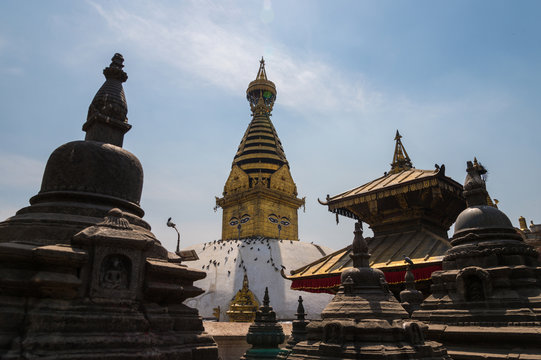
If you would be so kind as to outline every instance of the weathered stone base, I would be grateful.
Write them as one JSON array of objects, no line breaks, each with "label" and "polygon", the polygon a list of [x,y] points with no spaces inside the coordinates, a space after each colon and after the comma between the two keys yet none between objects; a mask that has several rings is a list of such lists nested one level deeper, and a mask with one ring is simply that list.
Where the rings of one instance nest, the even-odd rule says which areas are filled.
[{"label": "weathered stone base", "polygon": [[426,341],[421,345],[412,345],[408,342],[384,343],[380,342],[346,343],[341,345],[310,341],[304,341],[297,344],[294,349],[294,353],[289,355],[288,360],[327,359],[368,359],[375,360],[382,359],[391,360],[412,359],[435,360],[450,359],[442,345],[435,342]]},{"label": "weathered stone base", "polygon": [[161,307],[155,304],[99,303],[88,301],[67,301],[47,299],[0,297],[0,354],[2,359],[89,359],[112,360],[137,359],[179,359],[194,360],[217,359],[218,351],[212,337],[204,333],[197,310],[181,305],[173,307]]},{"label": "weathered stone base", "polygon": [[540,325],[527,327],[525,326],[504,326],[500,327],[480,326],[456,326],[436,325],[434,324],[429,326],[427,336],[445,344],[449,354],[455,360],[479,360],[522,359],[541,360],[541,329]]}]

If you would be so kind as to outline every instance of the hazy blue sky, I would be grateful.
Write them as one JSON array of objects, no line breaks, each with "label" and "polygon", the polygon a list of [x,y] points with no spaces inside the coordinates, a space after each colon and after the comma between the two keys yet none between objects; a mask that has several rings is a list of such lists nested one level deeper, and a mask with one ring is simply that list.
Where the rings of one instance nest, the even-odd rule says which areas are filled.
[{"label": "hazy blue sky", "polygon": [[145,169],[145,182],[141,204],[158,238],[172,251],[176,236],[164,223],[170,215],[181,228],[183,246],[220,238],[222,211],[214,212],[215,196],[220,196],[238,145],[251,117],[244,90],[257,73],[260,57],[265,55],[268,77],[276,84],[278,93],[272,119],[282,141],[300,196],[307,197],[306,212],[299,215],[301,241],[312,241],[337,249],[351,243],[353,223],[344,219],[337,227],[333,216],[316,199],[336,194],[380,177],[392,161],[395,130],[399,129],[415,168],[434,169],[434,163],[445,163],[448,175],[463,183],[466,162],[475,156],[489,169],[488,189],[516,226],[519,215],[541,223],[540,157],[541,111],[541,1],[215,1],[0,1],[0,218],[11,216],[39,191],[41,176],[49,154],[61,144],[85,137],[81,129],[91,100],[104,80],[101,72],[115,52],[123,53],[129,79],[124,85],[129,107],[128,118],[133,127],[125,138],[124,147],[139,157]]}]

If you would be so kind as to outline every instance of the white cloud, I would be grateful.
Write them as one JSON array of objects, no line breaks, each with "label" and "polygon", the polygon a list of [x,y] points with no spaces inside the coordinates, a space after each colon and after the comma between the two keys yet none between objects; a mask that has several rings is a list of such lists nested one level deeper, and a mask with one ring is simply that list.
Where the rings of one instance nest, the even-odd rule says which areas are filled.
[{"label": "white cloud", "polygon": [[307,110],[320,112],[332,110],[360,111],[370,104],[378,101],[380,95],[367,89],[358,74],[345,74],[323,62],[311,59],[283,46],[272,44],[272,39],[266,36],[258,22],[229,3],[220,6],[212,3],[195,3],[178,8],[169,5],[167,10],[155,4],[151,6],[133,7],[130,10],[89,2],[107,23],[112,32],[123,41],[127,41],[140,51],[140,56],[149,57],[185,72],[192,74],[215,87],[219,87],[239,93],[244,91],[248,82],[254,78],[258,67],[256,55],[263,54],[267,59],[267,67],[269,78],[279,84],[278,95],[280,104],[302,112]]}]

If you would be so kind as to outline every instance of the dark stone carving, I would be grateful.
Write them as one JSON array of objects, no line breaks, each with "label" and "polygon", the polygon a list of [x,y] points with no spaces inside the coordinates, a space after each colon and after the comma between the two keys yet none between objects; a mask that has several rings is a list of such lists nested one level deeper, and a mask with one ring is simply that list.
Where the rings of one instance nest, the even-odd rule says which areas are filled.
[{"label": "dark stone carving", "polygon": [[330,323],[326,325],[325,326],[323,330],[323,342],[333,344],[342,345],[343,335],[342,331],[342,327],[340,323]]},{"label": "dark stone carving", "polygon": [[492,290],[492,286],[489,272],[481,268],[472,266],[460,270],[456,277],[457,291],[466,301],[484,301],[487,297],[491,296]]},{"label": "dark stone carving", "polygon": [[420,306],[424,298],[423,294],[415,288],[415,279],[413,274],[411,271],[411,265],[408,265],[406,272],[405,279],[405,289],[400,292],[400,300],[404,308],[408,313],[411,316],[414,311],[420,308]]},{"label": "dark stone carving", "polygon": [[115,360],[122,359],[173,359],[214,360],[218,358],[217,345],[204,331],[201,318],[196,310],[185,305],[183,301],[204,292],[192,283],[205,277],[205,273],[179,264],[178,257],[162,247],[142,217],[144,213],[139,204],[143,180],[143,169],[136,157],[120,147],[124,133],[130,128],[125,117],[127,110],[122,84],[128,77],[122,70],[122,56],[116,53],[110,66],[103,71],[107,79],[94,99],[84,128],[87,133],[87,140],[68,143],[54,151],[47,164],[40,193],[31,199],[31,206],[19,210],[16,215],[0,223],[0,358],[4,360],[35,359]]},{"label": "dark stone carving", "polygon": [[285,339],[282,327],[276,320],[276,314],[270,304],[268,289],[266,287],[264,297],[263,304],[256,313],[255,319],[254,323],[250,326],[247,336],[247,342],[252,345],[252,348],[247,350],[245,354],[241,358],[241,360],[261,359],[265,359],[269,360],[276,359],[280,352],[279,345],[283,343]]},{"label": "dark stone carving", "polygon": [[100,273],[100,286],[104,288],[118,290],[123,289],[127,290],[129,288],[131,271],[131,261],[126,256],[119,254],[113,254],[105,257],[102,262]]},{"label": "dark stone carving", "polygon": [[464,187],[464,193],[468,206],[458,217],[455,226],[455,232],[451,240],[452,247],[447,251],[442,264],[443,270],[432,274],[432,293],[413,314],[413,318],[429,323],[428,337],[444,342],[454,360],[480,358],[492,360],[510,357],[534,359],[541,359],[541,334],[538,330],[541,317],[541,269],[537,260],[538,254],[532,247],[527,245],[504,213],[489,204],[489,197],[483,177],[487,170],[476,160],[467,163],[467,175]]},{"label": "dark stone carving", "polygon": [[369,259],[368,248],[362,234],[362,226],[356,224],[351,256],[356,266],[342,272],[342,284],[337,294],[322,312],[320,320],[311,321],[306,328],[307,332],[306,340],[301,341],[296,344],[287,358],[289,360],[312,359],[421,359],[427,360],[450,359],[445,349],[437,342],[424,340],[423,332],[427,327],[421,322],[410,320],[408,314],[397,301],[386,285],[383,274],[380,270],[368,267]]}]

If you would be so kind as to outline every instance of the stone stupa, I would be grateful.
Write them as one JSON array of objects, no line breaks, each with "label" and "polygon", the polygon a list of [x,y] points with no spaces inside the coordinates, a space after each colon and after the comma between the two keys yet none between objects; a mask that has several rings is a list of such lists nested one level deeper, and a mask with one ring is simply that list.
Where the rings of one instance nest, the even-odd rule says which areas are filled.
[{"label": "stone stupa", "polygon": [[368,266],[369,260],[368,247],[362,235],[361,223],[356,223],[355,236],[352,246],[353,267],[344,271],[339,291],[321,314],[322,320],[311,321],[307,327],[307,339],[296,344],[287,359],[295,360],[306,359],[406,359],[450,359],[444,347],[435,341],[424,341],[425,325],[418,321],[410,320],[408,314],[389,290],[382,271]]},{"label": "stone stupa", "polygon": [[206,277],[204,272],[186,267],[178,256],[167,251],[154,236],[149,225],[142,218],[144,213],[139,204],[143,182],[143,168],[135,156],[122,148],[124,134],[132,127],[127,122],[127,105],[122,85],[127,79],[121,54],[115,54],[109,67],[103,70],[106,80],[93,99],[83,129],[86,133],[86,140],[69,142],[54,150],[46,165],[40,192],[29,200],[31,205],[20,210],[15,215],[0,223],[0,359],[98,359],[102,360],[147,359],[218,359],[217,347],[213,339],[205,333],[198,311],[183,304],[184,300],[202,294],[202,289],[193,286],[193,282]]},{"label": "stone stupa", "polygon": [[282,326],[277,322],[276,315],[270,303],[268,288],[265,289],[263,304],[256,313],[254,322],[249,328],[247,336],[247,342],[252,345],[241,358],[241,360],[254,360],[258,359],[265,360],[274,360],[281,351],[279,345],[284,342],[285,338]]},{"label": "stone stupa", "polygon": [[443,261],[443,270],[432,274],[432,294],[421,304],[421,309],[414,312],[413,317],[429,324],[428,336],[442,342],[455,360],[498,359],[541,359],[541,269],[537,260],[537,251],[526,243],[505,214],[487,203],[488,195],[483,177],[487,170],[475,159],[473,163],[468,161],[464,192],[468,207],[459,215],[455,224],[455,231],[451,241],[452,248],[448,250]]}]

